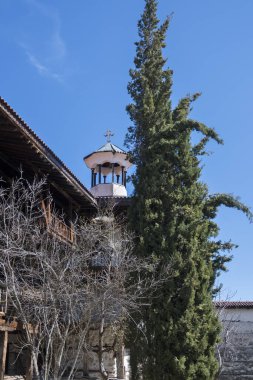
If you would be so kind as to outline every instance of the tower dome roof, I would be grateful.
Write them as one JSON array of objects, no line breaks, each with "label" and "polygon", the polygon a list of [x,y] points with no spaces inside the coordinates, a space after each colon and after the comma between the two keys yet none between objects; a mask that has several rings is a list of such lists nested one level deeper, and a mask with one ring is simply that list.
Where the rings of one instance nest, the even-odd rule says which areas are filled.
[{"label": "tower dome roof", "polygon": [[102,147],[97,150],[97,152],[109,152],[122,153],[126,154],[126,152],[122,150],[122,149],[115,145],[110,142],[105,143]]},{"label": "tower dome roof", "polygon": [[100,153],[110,152],[114,154],[115,153],[119,153],[126,154],[126,152],[117,146],[111,143],[112,142],[108,142],[101,147],[95,151],[84,157],[84,160],[88,158],[94,154],[102,152]]}]

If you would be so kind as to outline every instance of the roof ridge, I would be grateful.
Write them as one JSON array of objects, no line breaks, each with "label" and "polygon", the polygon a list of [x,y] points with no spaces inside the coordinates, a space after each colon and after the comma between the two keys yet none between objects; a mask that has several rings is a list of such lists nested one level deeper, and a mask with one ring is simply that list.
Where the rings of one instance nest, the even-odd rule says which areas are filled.
[{"label": "roof ridge", "polygon": [[253,300],[251,301],[214,301],[214,305],[219,308],[241,308],[239,307],[246,308],[253,308]]}]

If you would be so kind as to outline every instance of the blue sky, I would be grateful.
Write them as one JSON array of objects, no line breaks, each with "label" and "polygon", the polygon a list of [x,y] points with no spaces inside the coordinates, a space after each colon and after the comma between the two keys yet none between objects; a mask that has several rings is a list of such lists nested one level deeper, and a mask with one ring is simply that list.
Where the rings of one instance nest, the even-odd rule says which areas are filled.
[{"label": "blue sky", "polygon": [[[25,120],[32,128],[89,188],[90,174],[82,161],[82,157],[105,143],[104,133],[108,127],[115,133],[113,142],[122,147],[129,120],[124,108],[129,101],[126,87],[129,79],[128,70],[132,67],[135,50],[134,43],[137,39],[137,23],[144,4],[143,0],[1,0],[0,7],[1,58],[0,63],[0,94]],[[201,91],[203,96],[195,103],[192,117],[204,122],[218,131],[225,142],[224,146],[210,145],[210,151],[214,153],[204,160],[203,180],[207,182],[212,193],[227,192],[238,196],[249,205],[253,205],[252,143],[253,137],[253,69],[253,26],[252,22],[253,0],[160,0],[159,15],[161,19],[174,12],[173,18],[169,29],[165,54],[168,58],[168,65],[174,70],[173,105],[185,94]],[[218,219],[221,230],[220,238],[231,239],[240,245],[234,252],[234,260],[229,266],[229,272],[221,276],[224,287],[222,298],[230,296],[234,300],[252,300],[253,228],[242,214],[231,210],[221,209]]]}]

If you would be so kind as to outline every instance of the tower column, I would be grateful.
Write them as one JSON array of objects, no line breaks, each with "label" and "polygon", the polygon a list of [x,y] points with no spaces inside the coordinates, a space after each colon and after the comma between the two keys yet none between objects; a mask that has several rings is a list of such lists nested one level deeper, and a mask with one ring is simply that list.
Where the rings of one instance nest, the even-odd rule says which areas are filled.
[{"label": "tower column", "polygon": [[124,184],[124,166],[122,166],[121,169],[121,178],[122,176],[121,180],[123,186]]},{"label": "tower column", "polygon": [[103,165],[99,164],[99,184],[101,184],[101,170],[102,166]]},{"label": "tower column", "polygon": [[112,163],[112,183],[114,183],[114,163]]},{"label": "tower column", "polygon": [[95,186],[94,185],[94,169],[91,169],[91,187]]}]

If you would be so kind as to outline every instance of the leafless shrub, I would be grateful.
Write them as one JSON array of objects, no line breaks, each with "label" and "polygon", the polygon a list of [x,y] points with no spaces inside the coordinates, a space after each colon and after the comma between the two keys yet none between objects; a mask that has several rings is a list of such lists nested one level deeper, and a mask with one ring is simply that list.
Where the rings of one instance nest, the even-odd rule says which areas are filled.
[{"label": "leafless shrub", "polygon": [[[20,341],[20,351],[27,350],[31,358],[30,379],[33,372],[37,376],[42,376],[46,380],[50,378],[59,380],[63,377],[73,378],[80,359],[84,352],[94,351],[99,359],[99,370],[103,379],[107,379],[109,374],[104,365],[104,353],[116,349],[123,339],[126,322],[134,312],[138,312],[147,295],[158,287],[160,280],[153,276],[154,271],[152,265],[133,256],[132,252],[133,238],[124,225],[115,220],[112,210],[98,213],[97,217],[91,221],[82,219],[76,220],[74,227],[75,235],[75,244],[69,244],[54,233],[55,229],[50,226],[53,220],[45,222],[45,211],[41,205],[42,201],[52,205],[53,201],[49,195],[45,196],[45,180],[29,183],[21,178],[8,187],[0,187],[0,275],[1,287],[6,289],[9,304],[6,312],[17,317],[25,333]],[[105,344],[104,337],[108,330],[113,338],[111,346]],[[89,337],[92,330],[96,336],[96,342],[91,342]]]}]

